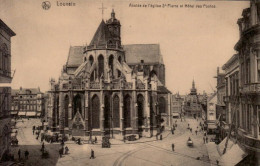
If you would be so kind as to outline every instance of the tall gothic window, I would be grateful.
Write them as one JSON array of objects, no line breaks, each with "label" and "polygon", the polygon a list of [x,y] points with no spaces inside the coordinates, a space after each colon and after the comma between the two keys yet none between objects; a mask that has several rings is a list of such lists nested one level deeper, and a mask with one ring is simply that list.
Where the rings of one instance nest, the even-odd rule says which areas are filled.
[{"label": "tall gothic window", "polygon": [[91,67],[94,61],[94,59],[92,55],[89,56],[89,61],[91,65]]},{"label": "tall gothic window", "polygon": [[126,95],[124,99],[124,128],[132,127],[131,126],[131,97],[128,95]]},{"label": "tall gothic window", "polygon": [[165,97],[160,97],[158,102],[159,106],[159,112],[162,113],[166,113],[166,102],[164,98]]},{"label": "tall gothic window", "polygon": [[65,127],[68,127],[68,113],[69,99],[68,95],[65,96],[64,105],[64,112],[65,110],[64,114],[66,115],[64,115],[65,121]]},{"label": "tall gothic window", "polygon": [[73,116],[72,116],[73,118],[76,114],[78,110],[81,115],[82,113],[82,109],[81,100],[81,96],[78,94],[74,97],[73,102]]},{"label": "tall gothic window", "polygon": [[111,70],[111,74],[113,75],[114,66],[113,61],[114,63],[114,57],[115,56],[111,55],[109,57],[109,66]]},{"label": "tall gothic window", "polygon": [[104,73],[104,57],[101,55],[99,55],[98,60],[98,70],[99,68],[98,73],[98,77],[100,78]]},{"label": "tall gothic window", "polygon": [[112,119],[113,123],[113,127],[115,128],[120,127],[120,119],[119,104],[119,97],[116,95],[115,94],[113,101],[113,110],[112,108],[113,112],[113,117]]},{"label": "tall gothic window", "polygon": [[110,128],[110,97],[106,95],[104,99],[104,128]]},{"label": "tall gothic window", "polygon": [[92,123],[91,128],[99,128],[100,126],[100,101],[97,95],[94,95],[91,101],[92,102],[91,105],[91,121]]},{"label": "tall gothic window", "polygon": [[138,127],[140,127],[144,125],[143,119],[144,117],[144,109],[143,111],[144,105],[144,98],[140,93],[137,97],[138,112]]}]

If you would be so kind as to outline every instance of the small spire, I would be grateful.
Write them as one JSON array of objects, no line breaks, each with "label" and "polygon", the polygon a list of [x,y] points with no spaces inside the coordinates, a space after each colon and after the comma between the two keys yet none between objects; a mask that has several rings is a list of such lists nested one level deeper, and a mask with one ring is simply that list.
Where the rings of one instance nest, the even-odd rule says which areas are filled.
[{"label": "small spire", "polygon": [[115,14],[114,9],[112,9],[111,16],[111,17],[114,21],[115,17]]}]

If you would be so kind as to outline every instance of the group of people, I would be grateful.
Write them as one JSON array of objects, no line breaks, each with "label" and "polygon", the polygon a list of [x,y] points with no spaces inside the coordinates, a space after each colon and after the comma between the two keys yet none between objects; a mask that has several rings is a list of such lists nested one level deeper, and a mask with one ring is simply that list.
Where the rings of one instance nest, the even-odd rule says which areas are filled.
[{"label": "group of people", "polygon": [[[29,152],[30,151],[26,150],[24,152],[25,159],[28,159],[29,157]],[[20,161],[21,157],[21,150],[19,148],[18,153],[18,158]]]},{"label": "group of people", "polygon": [[[67,146],[66,147],[63,139],[61,142],[61,148],[59,150],[59,155],[61,158],[64,153],[65,155],[68,154],[69,149]],[[65,149],[64,147],[65,145]]]}]

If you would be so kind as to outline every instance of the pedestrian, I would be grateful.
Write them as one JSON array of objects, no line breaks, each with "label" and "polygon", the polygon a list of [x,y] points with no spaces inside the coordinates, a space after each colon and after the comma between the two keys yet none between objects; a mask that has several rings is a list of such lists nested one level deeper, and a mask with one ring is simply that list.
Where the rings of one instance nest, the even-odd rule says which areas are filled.
[{"label": "pedestrian", "polygon": [[95,135],[95,143],[97,143],[97,137]]},{"label": "pedestrian", "polygon": [[44,152],[45,146],[43,141],[41,151]]},{"label": "pedestrian", "polygon": [[160,140],[164,139],[162,137],[162,133],[160,136]]},{"label": "pedestrian", "polygon": [[188,129],[190,125],[188,122]]},{"label": "pedestrian", "polygon": [[28,159],[29,153],[29,151],[27,149],[24,154],[25,154],[25,159]]},{"label": "pedestrian", "polygon": [[208,143],[208,137],[206,135],[206,143]]},{"label": "pedestrian", "polygon": [[65,154],[68,154],[69,149],[66,145],[65,150]]},{"label": "pedestrian", "polygon": [[173,142],[172,144],[172,151],[174,151],[174,146],[175,146]]},{"label": "pedestrian", "polygon": [[62,149],[62,148],[59,149],[59,153],[60,159],[62,156],[62,152],[63,154]]},{"label": "pedestrian", "polygon": [[205,136],[203,136],[203,141],[205,145]]},{"label": "pedestrian", "polygon": [[18,153],[18,157],[20,161],[21,154],[21,150],[19,148]]},{"label": "pedestrian", "polygon": [[195,130],[196,136],[197,134],[197,132],[199,131]]},{"label": "pedestrian", "polygon": [[91,149],[91,154],[90,159],[94,159],[95,158],[94,154],[94,150]]},{"label": "pedestrian", "polygon": [[33,136],[34,134],[34,128],[33,130]]}]

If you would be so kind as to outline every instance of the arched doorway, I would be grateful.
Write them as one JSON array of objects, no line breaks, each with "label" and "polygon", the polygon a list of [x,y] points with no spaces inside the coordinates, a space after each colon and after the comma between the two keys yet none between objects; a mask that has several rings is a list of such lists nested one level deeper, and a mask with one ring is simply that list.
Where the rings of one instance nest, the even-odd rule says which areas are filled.
[{"label": "arched doorway", "polygon": [[144,106],[144,99],[143,95],[139,94],[137,97],[137,105],[138,109],[137,107],[138,111],[137,110],[138,114],[138,128],[139,136],[143,130],[142,127],[144,124],[144,108],[143,110]]},{"label": "arched doorway", "polygon": [[112,120],[113,122],[113,126],[111,127],[115,128],[119,128],[120,126],[120,116],[119,107],[119,103],[120,101],[118,96],[116,94],[113,99],[113,110],[112,108],[113,112],[113,116]]},{"label": "arched doorway", "polygon": [[101,55],[99,55],[98,60],[98,78],[100,78],[104,73],[104,57]]},{"label": "arched doorway", "polygon": [[124,99],[124,128],[132,127],[131,126],[131,97],[128,95],[126,95]]},{"label": "arched doorway", "polygon": [[70,96],[66,95],[64,101],[64,115],[65,113],[64,118],[65,118],[64,121],[65,124],[64,125],[65,127],[69,127],[68,122],[68,111],[69,101],[69,97]]},{"label": "arched doorway", "polygon": [[113,74],[114,70],[113,72],[114,68],[114,63],[113,65],[114,60],[114,56],[112,55],[110,55],[109,58],[109,67],[111,70],[111,72],[112,76]]},{"label": "arched doorway", "polygon": [[74,117],[78,111],[79,111],[79,112],[82,116],[82,108],[81,97],[78,93],[73,99],[73,113],[72,117]]},{"label": "arched doorway", "polygon": [[[104,99],[104,127],[105,129],[110,130],[110,97],[106,95]],[[108,132],[107,134],[109,134]]]},{"label": "arched doorway", "polygon": [[95,95],[92,97],[91,104],[91,128],[97,129],[100,128],[100,101],[97,95]]}]

